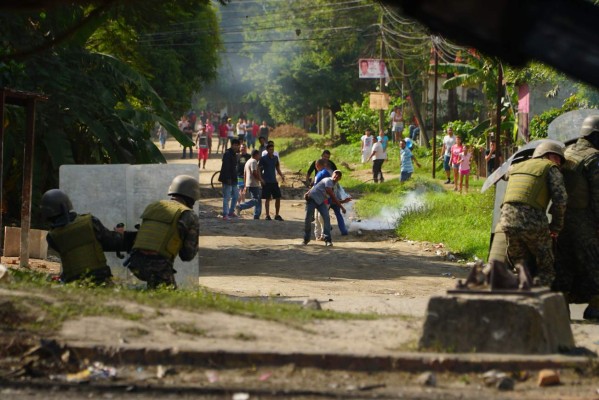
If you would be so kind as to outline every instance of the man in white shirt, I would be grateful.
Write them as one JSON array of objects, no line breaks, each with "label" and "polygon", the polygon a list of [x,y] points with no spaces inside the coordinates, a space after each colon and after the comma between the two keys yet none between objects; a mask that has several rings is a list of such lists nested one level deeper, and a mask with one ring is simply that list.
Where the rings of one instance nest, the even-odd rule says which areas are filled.
[{"label": "man in white shirt", "polygon": [[456,142],[455,136],[453,135],[453,131],[451,127],[447,127],[447,134],[444,136],[443,141],[442,149],[441,151],[443,159],[443,165],[447,178],[444,184],[451,184],[450,176],[451,166],[450,162],[451,158],[451,148]]},{"label": "man in white shirt", "polygon": [[304,196],[306,203],[305,209],[306,211],[304,225],[304,235],[303,244],[307,245],[311,238],[311,223],[314,217],[314,211],[317,210],[323,218],[323,235],[326,246],[332,246],[330,218],[328,206],[324,200],[330,199],[331,203],[336,204],[345,214],[345,209],[334,193],[334,185],[342,178],[342,172],[338,170],[333,172],[332,178],[324,178],[318,183],[313,186]]},{"label": "man in white shirt", "polygon": [[384,177],[382,171],[382,166],[387,157],[386,153],[382,145],[382,143],[377,140],[377,137],[373,137],[374,142],[371,153],[368,160],[373,159],[372,174],[373,172],[373,179],[375,183],[384,182]]},{"label": "man in white shirt", "polygon": [[372,132],[370,129],[366,129],[365,133],[361,138],[361,162],[364,163],[366,162],[370,155],[372,150],[373,140]]},{"label": "man in white shirt", "polygon": [[264,182],[259,167],[259,161],[261,158],[260,150],[254,149],[251,154],[251,158],[245,163],[244,172],[244,190],[250,192],[251,199],[237,206],[236,211],[238,215],[241,211],[254,207],[254,219],[259,219],[261,212],[261,186]]}]

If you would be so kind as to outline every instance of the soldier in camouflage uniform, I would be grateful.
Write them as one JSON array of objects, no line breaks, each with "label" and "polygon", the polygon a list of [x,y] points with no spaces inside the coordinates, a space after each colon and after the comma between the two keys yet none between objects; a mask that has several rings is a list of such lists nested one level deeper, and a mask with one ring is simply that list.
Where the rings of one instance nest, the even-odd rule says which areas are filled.
[{"label": "soldier in camouflage uniform", "polygon": [[129,260],[128,267],[137,278],[147,283],[148,288],[153,289],[160,285],[165,285],[176,288],[173,264],[177,255],[184,261],[190,261],[196,256],[198,249],[199,225],[199,219],[193,210],[194,203],[200,198],[200,183],[191,176],[179,175],[171,183],[168,193],[171,199],[158,201],[148,205],[141,216],[142,222]]},{"label": "soldier in camouflage uniform", "polygon": [[[553,242],[562,228],[566,206],[567,196],[563,178],[559,168],[564,159],[562,146],[554,142],[546,141],[537,146],[531,159],[513,165],[508,173],[509,178],[499,220],[495,230],[496,237],[491,250],[490,263],[494,259],[501,261],[507,261],[521,271],[529,270],[533,277],[537,277],[542,285],[550,286],[555,276],[554,269]],[[550,224],[546,215],[547,205],[552,202],[549,212],[553,217]],[[528,284],[520,280],[520,287]]]},{"label": "soldier in camouflage uniform", "polygon": [[564,178],[568,195],[568,202],[563,232],[558,241],[556,263],[556,278],[553,288],[563,292],[568,302],[573,303],[589,303],[582,317],[588,320],[599,321],[599,174],[599,116],[588,116],[583,122],[579,138],[576,143],[568,147],[565,152],[566,161],[563,170]]},{"label": "soldier in camouflage uniform", "polygon": [[118,251],[125,250],[124,236],[122,232],[108,230],[98,219],[90,214],[78,214],[72,210],[72,204],[68,196],[62,191],[58,189],[52,189],[43,194],[41,201],[41,214],[49,221],[51,226],[46,238],[49,246],[60,254],[62,266],[60,276],[60,280],[64,282],[87,279],[96,284],[110,283],[112,275],[103,251]]}]

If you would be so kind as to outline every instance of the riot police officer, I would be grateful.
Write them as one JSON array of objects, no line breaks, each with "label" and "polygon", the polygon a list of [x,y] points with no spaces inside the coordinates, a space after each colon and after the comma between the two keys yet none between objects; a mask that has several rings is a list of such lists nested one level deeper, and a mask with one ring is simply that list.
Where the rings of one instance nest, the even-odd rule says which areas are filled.
[{"label": "riot police officer", "polygon": [[594,115],[586,118],[583,122],[579,137],[573,145],[568,146],[565,152],[566,161],[562,169],[568,195],[568,200],[563,233],[558,240],[556,264],[556,279],[553,286],[554,290],[563,291],[569,303],[588,303],[588,307],[584,310],[583,319],[599,321],[599,161],[599,115]]},{"label": "riot police officer", "polygon": [[47,236],[48,245],[59,253],[62,265],[60,276],[61,281],[68,282],[84,279],[89,279],[96,284],[110,283],[112,275],[103,251],[117,251],[124,250],[124,236],[122,232],[108,230],[97,218],[90,214],[77,214],[73,209],[72,203],[66,193],[58,189],[51,189],[43,194],[41,201],[41,215],[50,222],[51,226]]},{"label": "riot police officer", "polygon": [[185,175],[178,175],[172,182],[168,190],[169,200],[161,200],[148,205],[141,216],[142,220],[131,254],[128,267],[137,278],[147,283],[148,288],[153,289],[160,285],[176,288],[173,264],[177,255],[184,261],[190,261],[196,256],[198,249],[199,225],[199,219],[192,209],[195,202],[200,198],[200,184],[195,178]]},{"label": "riot police officer", "polygon": [[[537,277],[542,285],[551,286],[555,275],[554,268],[553,242],[562,228],[567,198],[563,177],[558,167],[564,160],[563,146],[547,139],[537,146],[531,159],[513,165],[508,172],[508,182],[501,210],[501,215],[495,230],[495,236],[490,255],[490,264],[495,260],[502,262],[507,261],[521,271],[529,270],[532,277]],[[530,286],[530,282],[523,282],[528,274],[520,274],[520,287]],[[549,212],[552,216],[551,223],[547,221],[546,210],[551,200]]]}]

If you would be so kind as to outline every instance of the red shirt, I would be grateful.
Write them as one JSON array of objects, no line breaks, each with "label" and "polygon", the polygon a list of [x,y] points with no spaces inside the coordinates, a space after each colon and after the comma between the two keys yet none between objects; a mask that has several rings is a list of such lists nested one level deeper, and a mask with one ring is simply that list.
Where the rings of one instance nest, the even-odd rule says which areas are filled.
[{"label": "red shirt", "polygon": [[259,124],[258,126],[255,122],[254,125],[252,127],[252,135],[255,139],[257,137],[259,130]]},{"label": "red shirt", "polygon": [[227,136],[227,133],[228,129],[226,124],[224,123],[219,126],[219,137],[224,138],[228,137]]}]

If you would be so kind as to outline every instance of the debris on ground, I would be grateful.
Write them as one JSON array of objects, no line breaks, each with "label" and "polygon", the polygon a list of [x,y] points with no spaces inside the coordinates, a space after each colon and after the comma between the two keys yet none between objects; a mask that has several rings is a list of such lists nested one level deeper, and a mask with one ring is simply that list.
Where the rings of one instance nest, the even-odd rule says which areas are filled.
[{"label": "debris on ground", "polygon": [[560,385],[560,376],[558,370],[544,369],[539,372],[537,382],[538,386],[543,387],[547,386]]}]

